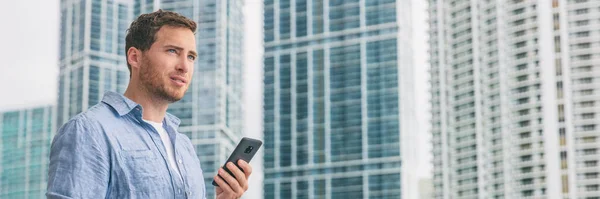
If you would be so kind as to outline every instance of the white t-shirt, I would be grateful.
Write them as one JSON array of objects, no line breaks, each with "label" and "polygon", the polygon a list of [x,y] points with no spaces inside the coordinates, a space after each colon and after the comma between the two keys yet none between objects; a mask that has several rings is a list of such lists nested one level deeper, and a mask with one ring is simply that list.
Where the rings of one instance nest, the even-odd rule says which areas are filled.
[{"label": "white t-shirt", "polygon": [[174,154],[174,148],[168,135],[162,124],[163,123],[158,123],[146,120],[143,120],[154,127],[159,134],[164,146],[165,146],[168,158],[169,165],[171,166],[172,170],[174,170],[177,175],[181,178],[178,167],[177,167]]}]

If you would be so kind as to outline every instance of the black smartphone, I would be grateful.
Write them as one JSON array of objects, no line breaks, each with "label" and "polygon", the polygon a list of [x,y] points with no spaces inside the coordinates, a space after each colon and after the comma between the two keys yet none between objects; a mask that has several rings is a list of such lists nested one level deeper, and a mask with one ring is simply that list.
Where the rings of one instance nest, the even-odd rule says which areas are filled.
[{"label": "black smartphone", "polygon": [[[241,139],[241,140],[236,147],[225,163],[222,167],[228,173],[235,178],[233,174],[226,166],[227,163],[230,162],[234,163],[239,168],[243,171],[239,166],[237,163],[240,159],[250,163],[251,160],[261,146],[262,145],[262,141],[255,139],[245,137]],[[218,184],[213,180],[211,185],[218,186]],[[221,179],[223,179],[220,175]]]}]

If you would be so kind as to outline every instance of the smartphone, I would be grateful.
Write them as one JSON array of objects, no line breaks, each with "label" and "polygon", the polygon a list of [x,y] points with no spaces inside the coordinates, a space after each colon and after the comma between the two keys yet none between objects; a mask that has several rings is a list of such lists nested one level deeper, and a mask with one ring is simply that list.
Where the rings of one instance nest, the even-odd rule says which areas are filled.
[{"label": "smartphone", "polygon": [[[234,163],[239,168],[243,171],[238,165],[237,163],[240,159],[246,161],[248,164],[261,146],[262,145],[262,141],[255,139],[245,137],[241,139],[241,140],[236,147],[225,163],[222,167],[228,173],[235,178],[233,174],[226,166],[227,163],[230,162]],[[218,186],[218,184],[213,180],[211,185]],[[223,179],[220,175],[221,179]]]}]

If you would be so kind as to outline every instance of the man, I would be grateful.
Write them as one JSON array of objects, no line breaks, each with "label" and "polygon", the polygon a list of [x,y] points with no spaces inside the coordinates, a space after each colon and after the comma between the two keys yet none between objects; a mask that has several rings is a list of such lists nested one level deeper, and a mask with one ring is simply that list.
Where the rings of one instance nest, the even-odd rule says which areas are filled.
[{"label": "man", "polygon": [[[142,15],[131,24],[126,37],[126,57],[131,78],[127,89],[123,95],[107,91],[101,102],[82,113],[75,116],[61,128],[54,138],[51,147],[47,198],[205,198],[205,185],[200,164],[190,140],[184,135],[177,132],[179,119],[166,112],[169,104],[182,99],[191,81],[194,68],[194,62],[197,57],[195,38],[196,22],[173,12],[159,10],[152,13]],[[248,188],[248,180],[253,168],[245,161],[238,161],[241,170],[231,163],[226,166],[232,171],[233,176],[221,169],[214,179],[219,186],[214,188],[217,198],[239,198]]]}]

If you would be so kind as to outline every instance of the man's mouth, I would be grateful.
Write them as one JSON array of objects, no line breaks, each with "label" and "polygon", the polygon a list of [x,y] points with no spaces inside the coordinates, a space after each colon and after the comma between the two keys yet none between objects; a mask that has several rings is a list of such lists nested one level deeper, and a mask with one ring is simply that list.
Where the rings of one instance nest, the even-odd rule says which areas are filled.
[{"label": "man's mouth", "polygon": [[175,76],[171,76],[170,79],[175,82],[179,84],[185,85],[187,82],[187,81],[184,77],[173,75]]}]

